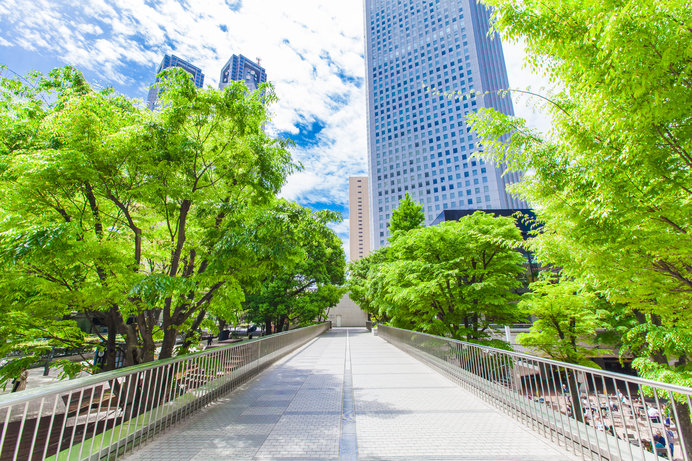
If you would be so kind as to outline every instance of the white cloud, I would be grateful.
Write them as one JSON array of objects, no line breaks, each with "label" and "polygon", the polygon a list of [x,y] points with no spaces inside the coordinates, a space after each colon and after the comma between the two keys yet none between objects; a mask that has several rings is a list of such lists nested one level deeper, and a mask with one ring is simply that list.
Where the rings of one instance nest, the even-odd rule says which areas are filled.
[{"label": "white cloud", "polygon": [[7,47],[12,46],[12,43],[5,39],[1,36],[0,37],[0,46],[5,46]]},{"label": "white cloud", "polygon": [[[242,54],[252,59],[259,57],[280,99],[274,108],[270,131],[298,134],[297,124],[321,121],[325,125],[312,146],[294,149],[294,157],[303,163],[305,169],[291,177],[282,192],[282,196],[305,203],[332,203],[339,207],[347,206],[349,176],[366,174],[366,109],[364,87],[354,82],[364,80],[362,0],[327,1],[301,0],[244,0],[237,11],[230,8],[225,0],[206,0],[202,2],[179,2],[175,0],[160,0],[150,5],[139,0],[5,0],[0,3],[0,12],[16,45],[41,53],[48,53],[65,62],[100,74],[104,85],[119,83],[141,88],[140,98],[144,98],[150,81],[134,81],[128,69],[133,65],[148,66],[153,74],[164,53],[174,53],[203,69],[207,85],[217,86],[220,68],[232,54]],[[504,44],[511,87],[540,90],[544,82],[522,68],[523,52],[521,45]],[[529,119],[531,125],[547,130],[546,118],[530,110],[536,99],[521,97],[514,102],[517,114]],[[0,37],[0,46],[10,43]],[[350,78],[344,82],[338,75],[345,75]]]},{"label": "white cloud", "polygon": [[94,24],[84,23],[79,23],[74,25],[82,34],[97,35],[103,34],[103,30],[98,26]]},{"label": "white cloud", "polygon": [[252,59],[260,57],[281,101],[273,108],[272,130],[297,134],[296,123],[320,121],[326,124],[315,147],[294,150],[295,157],[305,165],[305,171],[291,178],[283,194],[299,201],[332,201],[340,205],[347,204],[347,176],[365,172],[365,106],[363,88],[340,80],[339,74],[362,80],[364,76],[362,32],[362,6],[360,0],[316,3],[310,0],[296,0],[287,4],[284,0],[244,1],[238,11],[231,10],[225,1],[185,2],[162,0],[151,6],[137,0],[91,0],[64,2],[17,0],[5,0],[3,10],[24,12],[8,18],[20,46],[32,51],[49,52],[65,62],[86,70],[99,72],[105,83],[136,84],[128,74],[128,66],[135,64],[149,66],[154,71],[164,53],[174,53],[203,69],[206,84],[216,86],[221,67],[231,55],[240,53]]}]

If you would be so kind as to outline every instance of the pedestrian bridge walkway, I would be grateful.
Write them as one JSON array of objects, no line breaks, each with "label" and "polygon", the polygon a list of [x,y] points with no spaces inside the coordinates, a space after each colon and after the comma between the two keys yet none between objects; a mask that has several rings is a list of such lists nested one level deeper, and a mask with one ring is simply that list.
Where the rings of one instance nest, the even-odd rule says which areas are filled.
[{"label": "pedestrian bridge walkway", "polygon": [[363,329],[334,329],[316,338],[298,350],[281,359],[257,376],[202,410],[134,450],[126,459],[156,461],[270,459],[392,459],[517,460],[555,460],[570,459],[571,455],[399,349]]}]

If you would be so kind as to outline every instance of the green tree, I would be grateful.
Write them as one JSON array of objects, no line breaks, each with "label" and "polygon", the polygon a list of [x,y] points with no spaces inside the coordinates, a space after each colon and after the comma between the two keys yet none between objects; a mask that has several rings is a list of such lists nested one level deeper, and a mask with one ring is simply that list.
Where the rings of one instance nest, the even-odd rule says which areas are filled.
[{"label": "green tree", "polygon": [[[692,5],[680,0],[569,0],[558,3],[536,0],[487,0],[495,9],[495,26],[505,38],[525,40],[529,56],[528,64],[557,83],[560,92],[550,96],[549,110],[555,127],[548,137],[528,129],[524,121],[489,112],[480,113],[474,125],[487,152],[497,161],[507,163],[511,170],[530,171],[516,191],[536,207],[539,219],[545,223],[544,232],[531,243],[540,261],[562,267],[564,275],[588,282],[611,303],[626,306],[641,325],[625,338],[637,356],[633,364],[644,377],[687,386],[692,385],[689,357],[692,352],[691,330],[692,256],[692,127],[689,108],[692,104],[692,58],[689,45],[692,41]],[[692,437],[690,418],[683,417],[683,432]],[[679,408],[682,414],[689,415],[687,407]]]},{"label": "green tree", "polygon": [[[566,280],[551,272],[543,272],[538,280],[530,284],[531,292],[522,296],[519,306],[526,314],[534,316],[535,320],[528,334],[520,334],[517,338],[518,343],[553,359],[569,363],[597,367],[596,363],[589,359],[596,353],[592,347],[597,328],[604,326],[597,314],[595,306],[598,297],[590,293],[573,280]],[[580,401],[579,387],[574,374],[567,372],[565,378],[571,392],[572,412],[578,421],[583,421],[583,412]]]},{"label": "green tree", "polygon": [[108,326],[108,335],[104,339],[110,353],[107,368],[112,368],[119,337],[124,341],[127,365],[153,360],[156,339],[162,339],[161,359],[173,355],[176,337],[195,327],[197,314],[213,307],[216,298],[241,302],[240,282],[258,266],[256,258],[240,258],[247,251],[229,243],[238,232],[239,217],[258,207],[267,206],[294,167],[284,141],[270,139],[261,128],[267,119],[267,105],[276,99],[269,85],[249,95],[243,84],[233,84],[221,91],[196,88],[186,73],[178,69],[166,71],[161,84],[164,109],[153,114],[109,90],[94,91],[77,70],[66,68],[53,71],[46,77],[35,73],[26,83],[3,78],[0,88],[0,129],[5,135],[0,142],[0,198],[2,218],[0,226],[0,281],[3,303],[13,312],[30,313],[17,324],[24,332],[44,330],[57,335],[62,331],[51,327],[76,312],[83,312],[91,322]]},{"label": "green tree", "polygon": [[513,291],[522,285],[517,276],[524,272],[523,258],[516,249],[523,240],[513,218],[496,217],[479,211],[454,222],[446,222],[438,225],[412,230],[395,239],[389,247],[385,261],[370,268],[368,289],[371,302],[381,313],[391,318],[391,323],[396,326],[469,341],[489,343],[490,324],[509,324],[522,317],[514,302],[518,297]]},{"label": "green tree", "polygon": [[[538,216],[545,223],[544,232],[531,242],[540,260],[560,266],[566,275],[591,281],[612,302],[625,304],[633,311],[640,312],[647,331],[655,331],[657,323],[689,330],[692,286],[692,242],[689,231],[692,223],[692,132],[688,109],[692,100],[689,47],[692,31],[683,25],[691,23],[692,8],[684,2],[641,1],[561,2],[558,9],[542,1],[489,0],[496,9],[496,27],[509,38],[525,38],[534,68],[545,72],[565,89],[552,97],[549,107],[554,123],[554,133],[547,138],[527,128],[521,120],[488,111],[479,115],[475,125],[486,149],[496,161],[506,161],[511,169],[533,171],[516,190],[530,202],[538,205]],[[686,370],[687,356],[660,343],[653,347],[671,359],[682,360],[675,383],[692,385],[692,376]],[[672,378],[667,360],[661,364],[658,372]],[[658,377],[650,367],[646,377]],[[509,144],[502,142],[509,134]]]},{"label": "green tree", "polygon": [[403,233],[407,232],[413,229],[420,228],[423,224],[425,220],[423,210],[423,205],[416,203],[407,192],[397,208],[393,210],[389,225],[390,237],[390,242],[394,240]]},{"label": "green tree", "polygon": [[268,272],[255,287],[250,286],[246,298],[246,308],[251,319],[265,324],[265,329],[268,333],[288,330],[291,325],[310,323],[324,316],[326,309],[337,304],[346,290],[342,287],[345,281],[345,257],[340,238],[327,226],[331,222],[338,222],[341,218],[339,214],[328,210],[313,211],[295,204],[282,202],[282,211],[289,214],[290,218],[283,230],[282,238],[292,242],[292,260],[286,260],[282,266]]},{"label": "green tree", "polygon": [[378,264],[386,261],[387,247],[382,247],[376,250],[371,251],[369,255],[361,259],[349,262],[348,273],[347,288],[349,291],[349,296],[361,309],[369,314],[376,319],[385,322],[389,320],[387,316],[382,314],[377,307],[373,305],[372,300],[369,295],[369,282],[372,275],[371,270]]},{"label": "green tree", "polygon": [[588,358],[594,354],[588,346],[597,328],[604,326],[597,317],[592,293],[585,292],[576,281],[560,280],[558,275],[551,272],[543,272],[537,281],[531,284],[531,292],[522,296],[518,307],[527,314],[536,318],[528,334],[521,334],[516,338],[519,344],[538,351],[553,359],[569,363],[591,366],[597,366]]}]

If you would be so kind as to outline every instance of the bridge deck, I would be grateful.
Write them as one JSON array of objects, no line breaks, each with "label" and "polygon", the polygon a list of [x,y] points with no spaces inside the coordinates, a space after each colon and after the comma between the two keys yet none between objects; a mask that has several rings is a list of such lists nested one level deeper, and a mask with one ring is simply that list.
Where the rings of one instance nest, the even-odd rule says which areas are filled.
[{"label": "bridge deck", "polygon": [[243,386],[180,425],[136,450],[126,459],[155,461],[269,459],[366,459],[545,460],[569,459],[569,455],[395,347],[362,329],[335,329],[283,359]]}]

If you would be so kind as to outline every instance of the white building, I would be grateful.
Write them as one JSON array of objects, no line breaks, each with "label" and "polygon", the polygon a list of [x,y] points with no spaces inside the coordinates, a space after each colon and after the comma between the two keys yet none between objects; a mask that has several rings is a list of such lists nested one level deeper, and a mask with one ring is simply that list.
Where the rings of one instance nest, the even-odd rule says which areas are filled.
[{"label": "white building", "polygon": [[368,177],[349,177],[349,232],[350,260],[355,261],[364,257],[367,257],[370,251],[370,221],[368,183]]},{"label": "white building", "polygon": [[342,297],[340,302],[328,312],[327,320],[332,321],[332,327],[365,327],[365,323],[367,320],[367,314],[363,311],[350,299],[348,293]]}]

